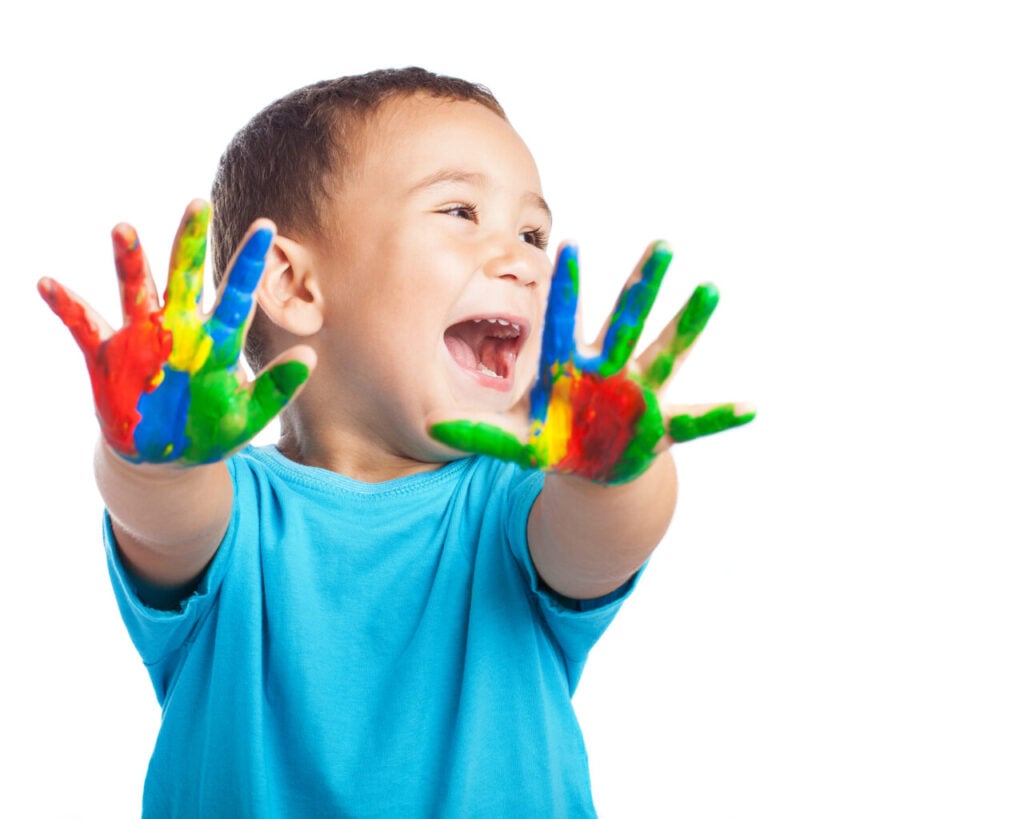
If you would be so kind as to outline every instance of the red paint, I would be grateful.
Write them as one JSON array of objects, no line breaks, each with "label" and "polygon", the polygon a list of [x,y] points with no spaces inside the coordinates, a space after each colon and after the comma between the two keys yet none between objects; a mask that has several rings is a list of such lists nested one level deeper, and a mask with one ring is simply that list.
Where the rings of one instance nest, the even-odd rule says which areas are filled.
[{"label": "red paint", "polygon": [[140,396],[151,390],[171,352],[172,334],[162,327],[158,302],[148,275],[144,255],[132,228],[120,227],[114,231],[115,260],[121,285],[125,323],[122,329],[103,340],[98,327],[82,304],[55,281],[47,279],[40,283],[40,293],[72,333],[86,359],[98,416],[104,436],[113,448],[125,455],[136,455],[133,433],[141,418],[137,406]]},{"label": "red paint", "polygon": [[612,472],[636,434],[636,427],[646,408],[644,394],[637,384],[623,374],[605,377],[586,372],[580,374],[573,384],[570,399],[572,406],[572,431],[565,455],[554,469],[560,472],[570,472],[595,481],[606,481],[612,479]]},{"label": "red paint", "polygon": [[117,274],[121,288],[123,310],[126,324],[141,321],[145,322],[152,314],[161,310],[155,289],[150,280],[146,260],[135,230],[127,225],[119,225],[112,233]]}]

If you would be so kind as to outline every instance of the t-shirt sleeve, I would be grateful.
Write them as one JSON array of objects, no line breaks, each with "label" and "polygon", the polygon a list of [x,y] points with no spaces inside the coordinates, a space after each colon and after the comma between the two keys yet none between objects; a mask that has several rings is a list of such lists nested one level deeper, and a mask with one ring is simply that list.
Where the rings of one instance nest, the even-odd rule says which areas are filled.
[{"label": "t-shirt sleeve", "polygon": [[516,561],[525,572],[539,612],[565,657],[571,690],[575,690],[589,652],[613,620],[625,600],[633,591],[643,568],[618,589],[596,600],[577,600],[563,596],[548,587],[538,573],[529,554],[527,535],[527,524],[530,511],[542,488],[544,475],[534,471],[519,481],[513,488],[510,510],[508,535]]},{"label": "t-shirt sleeve", "polygon": [[198,630],[215,606],[218,592],[230,558],[237,528],[237,503],[235,503],[229,527],[213,559],[193,588],[177,605],[167,609],[153,607],[145,601],[145,586],[127,569],[119,553],[108,513],[104,513],[103,531],[108,567],[117,604],[130,637],[150,675],[158,700],[162,705],[182,661]]}]

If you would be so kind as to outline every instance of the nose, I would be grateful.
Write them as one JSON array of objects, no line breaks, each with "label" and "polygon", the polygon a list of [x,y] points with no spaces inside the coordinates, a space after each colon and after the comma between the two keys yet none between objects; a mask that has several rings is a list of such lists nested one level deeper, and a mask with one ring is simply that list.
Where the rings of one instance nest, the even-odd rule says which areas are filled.
[{"label": "nose", "polygon": [[483,271],[488,277],[501,279],[528,287],[535,287],[548,273],[547,269],[550,265],[545,255],[534,246],[517,238],[511,241],[504,242],[493,245],[483,266]]}]

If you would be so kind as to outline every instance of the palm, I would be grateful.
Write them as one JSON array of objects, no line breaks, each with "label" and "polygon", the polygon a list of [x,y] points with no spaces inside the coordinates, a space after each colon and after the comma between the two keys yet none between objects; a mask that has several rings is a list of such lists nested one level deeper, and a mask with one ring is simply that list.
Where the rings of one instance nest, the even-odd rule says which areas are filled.
[{"label": "palm", "polygon": [[124,325],[115,332],[79,298],[50,278],[40,281],[40,294],[71,331],[86,360],[103,437],[117,453],[134,462],[195,464],[217,461],[246,443],[287,403],[308,375],[309,367],[295,360],[272,367],[249,383],[238,362],[256,288],[273,233],[269,228],[255,230],[241,248],[211,316],[200,313],[209,206],[196,202],[187,210],[174,245],[167,289],[162,308],[135,230],[123,224],[113,231],[115,262],[120,283]]},{"label": "palm", "polygon": [[732,403],[687,412],[663,412],[657,394],[701,332],[718,302],[717,292],[712,285],[701,285],[649,350],[634,360],[633,353],[672,256],[666,244],[654,243],[622,293],[610,319],[597,356],[581,356],[576,343],[576,315],[579,287],[578,255],[575,246],[563,246],[556,262],[545,321],[538,379],[530,395],[530,426],[526,441],[495,425],[462,421],[445,422],[431,427],[435,438],[453,447],[513,461],[525,467],[579,476],[601,483],[622,483],[637,477],[670,442],[688,440],[748,422],[754,413],[738,411]]}]

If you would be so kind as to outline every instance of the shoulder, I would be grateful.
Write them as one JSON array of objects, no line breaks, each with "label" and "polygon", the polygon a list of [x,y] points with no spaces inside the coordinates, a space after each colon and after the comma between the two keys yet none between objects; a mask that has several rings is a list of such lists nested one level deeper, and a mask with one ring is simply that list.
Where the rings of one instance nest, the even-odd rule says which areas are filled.
[{"label": "shoulder", "polygon": [[502,518],[525,521],[526,516],[543,487],[544,481],[543,473],[524,469],[514,464],[500,461],[486,456],[472,456],[460,461],[466,466],[458,481],[458,491],[464,494],[468,505]]}]

